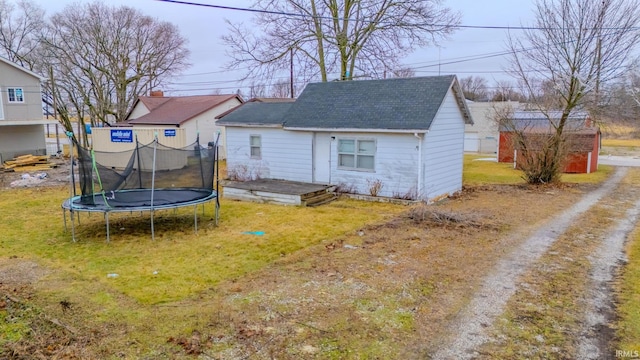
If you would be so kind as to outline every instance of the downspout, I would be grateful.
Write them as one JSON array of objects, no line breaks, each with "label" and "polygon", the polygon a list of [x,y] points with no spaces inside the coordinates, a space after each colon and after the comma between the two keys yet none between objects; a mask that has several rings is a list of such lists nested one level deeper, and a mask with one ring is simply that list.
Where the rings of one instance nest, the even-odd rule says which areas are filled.
[{"label": "downspout", "polygon": [[418,144],[417,148],[418,152],[418,182],[417,195],[416,193],[417,199],[421,199],[422,195],[423,183],[423,177],[424,173],[423,169],[424,169],[422,157],[422,143],[423,137],[419,135],[421,134],[415,133],[414,132],[414,136],[418,139]]}]

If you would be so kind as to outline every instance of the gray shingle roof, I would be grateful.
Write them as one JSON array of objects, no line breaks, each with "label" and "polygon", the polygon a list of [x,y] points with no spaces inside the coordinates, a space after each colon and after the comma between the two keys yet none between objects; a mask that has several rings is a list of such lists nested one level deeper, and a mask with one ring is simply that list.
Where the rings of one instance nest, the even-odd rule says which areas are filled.
[{"label": "gray shingle roof", "polygon": [[290,109],[294,102],[247,102],[235,108],[234,110],[219,117],[220,119],[215,122],[219,125],[282,125],[284,114]]},{"label": "gray shingle roof", "polygon": [[[500,125],[500,131],[510,131],[515,130],[529,132],[548,132],[553,130],[553,124],[558,124],[562,116],[562,111],[557,111],[553,110],[544,112],[542,111],[519,110],[514,112],[510,118]],[[594,132],[598,130],[588,121],[589,115],[586,111],[575,111],[569,114],[564,128],[568,131],[584,130],[588,132]]]},{"label": "gray shingle roof", "polygon": [[404,130],[428,130],[448,91],[453,87],[454,93],[467,123],[472,123],[464,98],[454,75],[378,80],[328,82],[308,84],[298,99],[292,103],[272,103],[248,102],[218,117],[217,124],[230,126],[257,125],[267,126],[280,125],[288,129],[312,128],[317,129],[361,129]]},{"label": "gray shingle roof", "polygon": [[455,75],[375,80],[316,83],[308,84],[298,99],[284,117],[285,128],[336,128],[410,130],[428,129],[439,109],[447,92],[454,83]]}]

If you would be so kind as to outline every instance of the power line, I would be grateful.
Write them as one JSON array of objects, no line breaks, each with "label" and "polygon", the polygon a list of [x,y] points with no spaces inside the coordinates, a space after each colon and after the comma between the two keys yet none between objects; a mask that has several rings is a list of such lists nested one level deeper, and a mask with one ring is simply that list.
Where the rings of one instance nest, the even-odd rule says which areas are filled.
[{"label": "power line", "polygon": [[[311,18],[342,21],[346,20],[351,21],[358,21],[359,19],[322,16],[315,16],[306,14],[250,8],[236,7],[220,5],[200,3],[187,1],[175,0],[156,0],[156,1],[183,5],[204,7],[236,11],[247,12],[263,14],[277,15],[300,18]],[[566,30],[566,28],[555,28],[528,26],[519,26],[479,25],[465,25],[461,24],[455,25],[432,23],[416,23],[417,26],[441,27],[465,29],[503,30]],[[609,28],[602,28],[602,30],[619,30],[624,28],[618,27],[613,27]],[[388,22],[380,21],[370,21],[371,23],[388,24]],[[639,30],[638,26],[630,29],[633,30]]]}]

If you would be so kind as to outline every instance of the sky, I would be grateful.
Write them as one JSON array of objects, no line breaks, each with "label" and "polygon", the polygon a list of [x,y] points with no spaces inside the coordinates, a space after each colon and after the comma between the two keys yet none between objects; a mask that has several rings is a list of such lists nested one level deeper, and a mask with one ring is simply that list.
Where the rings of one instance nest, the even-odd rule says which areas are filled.
[{"label": "sky", "polygon": [[[166,95],[176,96],[209,94],[216,90],[221,93],[234,93],[239,89],[246,91],[248,84],[239,81],[243,74],[239,71],[228,71],[223,68],[229,60],[220,37],[227,32],[226,20],[251,24],[253,13],[165,2],[156,0],[104,0],[111,5],[127,5],[160,20],[170,22],[177,26],[182,36],[188,39],[188,46],[191,53],[189,61],[192,65],[181,76],[174,79],[164,90]],[[507,31],[503,29],[459,29],[447,40],[440,43],[438,47],[416,49],[411,55],[404,59],[403,64],[414,69],[417,76],[456,74],[458,77],[481,76],[487,79],[490,86],[500,80],[510,80],[504,71],[508,63],[508,56],[487,57],[486,55],[505,52]],[[494,0],[443,0],[445,5],[462,14],[461,24],[468,26],[512,26],[531,25],[533,21],[533,5],[532,1]],[[35,0],[50,16],[79,1],[77,0]],[[195,3],[247,8],[251,8],[254,0],[190,0]],[[512,30],[511,34],[517,36],[520,30]]]}]

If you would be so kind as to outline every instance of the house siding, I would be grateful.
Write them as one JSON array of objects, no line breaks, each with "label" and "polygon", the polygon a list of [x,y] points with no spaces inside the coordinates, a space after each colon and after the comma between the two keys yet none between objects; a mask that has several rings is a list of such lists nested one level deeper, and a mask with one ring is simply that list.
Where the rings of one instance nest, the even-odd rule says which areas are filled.
[{"label": "house siding", "polygon": [[199,133],[200,139],[200,143],[204,146],[206,146],[208,142],[215,140],[218,132],[220,132],[219,149],[220,159],[227,159],[227,149],[225,141],[226,136],[224,135],[225,127],[217,126],[215,117],[241,104],[241,103],[236,97],[209,110],[204,113],[194,117],[182,125],[187,131],[187,139],[188,143],[194,142]]},{"label": "house siding", "polygon": [[[360,194],[371,195],[371,187],[378,181],[382,186],[377,196],[401,198],[408,197],[414,198],[417,194],[418,178],[419,140],[411,134],[352,133],[332,133],[336,140],[332,141],[331,148],[331,183],[346,188],[352,187]],[[347,170],[338,168],[338,139],[352,139],[375,140],[376,146],[374,171]]]},{"label": "house siding", "polygon": [[[46,143],[44,133],[44,124],[48,122],[43,119],[40,79],[33,74],[0,60],[0,101],[1,105],[0,122],[0,161],[4,161],[13,157],[26,154],[41,155],[46,155]],[[22,88],[23,92],[24,102],[20,103],[9,103],[7,88]]]},{"label": "house siding", "polygon": [[46,147],[45,138],[43,132],[43,125],[21,125],[19,126],[6,126],[0,127],[0,162],[8,160],[14,157],[27,154],[38,155],[46,155]]},{"label": "house siding", "polygon": [[150,113],[149,109],[146,107],[142,101],[138,101],[135,106],[132,110],[128,117],[130,119],[135,119],[147,114]]},{"label": "house siding", "polygon": [[438,113],[434,119],[431,128],[424,138],[422,147],[423,155],[423,171],[424,181],[421,182],[422,186],[419,193],[421,199],[430,201],[440,197],[454,193],[462,189],[462,178],[464,143],[464,118],[456,102],[453,92],[449,90]]},{"label": "house siding", "polygon": [[[307,182],[312,182],[312,133],[306,132],[283,131],[282,129],[230,127],[226,127],[226,140],[228,156],[227,165],[229,176],[233,177],[234,174],[241,179],[267,178]],[[252,159],[250,155],[250,135],[259,135],[261,139],[261,159]]]},{"label": "house siding", "polygon": [[[0,61],[0,94],[3,107],[4,120],[43,120],[40,80],[32,75]],[[24,103],[9,103],[7,88],[23,88]]]},{"label": "house siding", "polygon": [[[498,151],[499,135],[499,128],[498,123],[495,119],[496,112],[503,113],[518,110],[523,107],[519,102],[509,101],[504,102],[468,102],[467,104],[475,124],[465,125],[465,131],[466,135],[473,134],[477,135],[477,151],[481,153],[495,153]],[[473,136],[468,136],[470,140]]]}]

